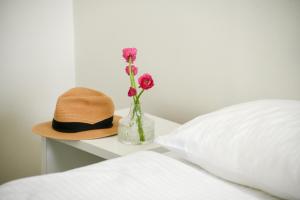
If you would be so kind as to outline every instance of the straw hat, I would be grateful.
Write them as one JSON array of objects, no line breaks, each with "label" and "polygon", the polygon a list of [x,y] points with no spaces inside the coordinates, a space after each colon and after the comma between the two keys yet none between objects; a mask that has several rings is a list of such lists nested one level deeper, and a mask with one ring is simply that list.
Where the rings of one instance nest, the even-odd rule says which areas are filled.
[{"label": "straw hat", "polygon": [[56,139],[69,140],[77,140],[101,138],[117,134],[118,122],[121,117],[114,115],[114,105],[111,98],[100,92],[86,88],[77,87],[69,90],[63,94],[58,98],[53,120],[35,125],[32,130],[35,133],[42,136]]}]

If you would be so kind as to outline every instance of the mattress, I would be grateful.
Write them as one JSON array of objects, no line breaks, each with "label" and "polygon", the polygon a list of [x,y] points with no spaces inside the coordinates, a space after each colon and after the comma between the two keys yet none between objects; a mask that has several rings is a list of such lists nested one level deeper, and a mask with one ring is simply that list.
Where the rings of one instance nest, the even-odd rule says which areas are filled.
[{"label": "mattress", "polygon": [[39,199],[44,200],[60,200],[67,199],[77,200],[82,199],[129,200],[175,200],[179,199],[190,200],[261,200],[276,199],[261,192],[240,186],[221,180],[190,164],[184,163],[176,158],[171,154],[164,155],[149,151],[145,151],[106,161],[64,172],[25,178],[13,181],[0,186],[0,200],[7,200],[13,199],[18,200],[28,199],[35,200]]}]

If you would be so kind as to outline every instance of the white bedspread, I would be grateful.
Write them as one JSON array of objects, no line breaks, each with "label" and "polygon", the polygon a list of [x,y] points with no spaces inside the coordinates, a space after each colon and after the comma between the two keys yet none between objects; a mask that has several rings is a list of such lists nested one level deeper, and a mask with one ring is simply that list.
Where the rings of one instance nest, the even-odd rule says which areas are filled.
[{"label": "white bedspread", "polygon": [[[152,152],[140,152],[128,156],[119,158],[64,172],[21,179],[4,184],[0,186],[0,199],[3,200],[37,199],[42,200],[46,199],[53,200],[81,199],[88,200],[96,199],[115,200],[189,200],[251,200],[264,199],[263,194],[261,197],[240,189],[240,188],[212,176],[176,160],[160,154]],[[268,199],[273,199],[269,196]]]}]

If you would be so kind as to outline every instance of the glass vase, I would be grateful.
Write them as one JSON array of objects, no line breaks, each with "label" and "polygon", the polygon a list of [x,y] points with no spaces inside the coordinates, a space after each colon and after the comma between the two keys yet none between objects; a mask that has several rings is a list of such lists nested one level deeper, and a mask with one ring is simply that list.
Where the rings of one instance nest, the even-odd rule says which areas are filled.
[{"label": "glass vase", "polygon": [[126,117],[122,118],[119,122],[118,133],[118,139],[121,143],[128,144],[145,144],[152,143],[154,139],[154,121],[148,117],[142,112],[141,105],[139,104],[132,103],[130,109],[129,113]]}]

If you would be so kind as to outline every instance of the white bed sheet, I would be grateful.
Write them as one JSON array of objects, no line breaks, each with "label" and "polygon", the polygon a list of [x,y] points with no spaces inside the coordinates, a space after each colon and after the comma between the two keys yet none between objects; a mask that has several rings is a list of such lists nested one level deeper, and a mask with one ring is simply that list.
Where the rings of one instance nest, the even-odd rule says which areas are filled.
[{"label": "white bed sheet", "polygon": [[169,152],[164,153],[164,155],[177,160],[195,169],[201,173],[208,174],[206,175],[212,176],[218,179],[226,185],[231,185],[237,189],[245,193],[247,193],[251,196],[256,198],[258,200],[279,200],[280,198],[272,196],[271,195],[259,190],[241,185],[234,183],[228,181],[221,178],[216,177],[208,172],[197,165],[190,162],[184,159],[179,156],[174,152],[169,151]]},{"label": "white bed sheet", "polygon": [[96,199],[115,200],[175,200],[179,199],[186,200],[264,200],[276,199],[265,194],[235,185],[219,179],[209,174],[202,170],[187,165],[175,159],[153,152],[140,152],[131,155],[95,164],[61,173],[26,178],[10,182],[0,186],[0,200],[19,200],[23,199],[56,200],[70,199],[75,200],[79,199],[90,200]]}]

